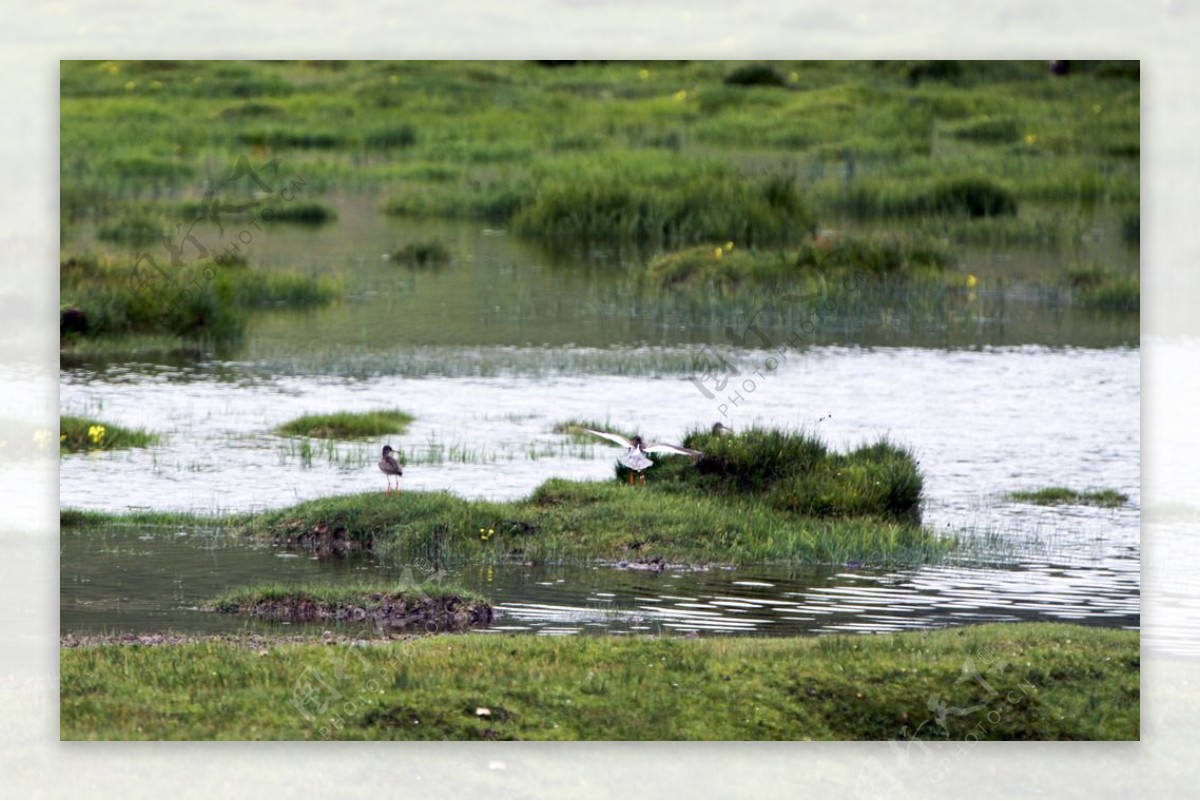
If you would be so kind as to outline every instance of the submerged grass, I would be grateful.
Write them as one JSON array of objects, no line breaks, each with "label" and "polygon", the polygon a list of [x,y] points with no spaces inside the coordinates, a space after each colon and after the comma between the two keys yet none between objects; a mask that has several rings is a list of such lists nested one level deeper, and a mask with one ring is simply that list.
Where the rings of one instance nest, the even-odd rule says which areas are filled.
[{"label": "submerged grass", "polygon": [[342,439],[404,433],[415,417],[398,409],[355,413],[345,412],[305,415],[282,424],[276,428],[276,432],[283,435]]},{"label": "submerged grass", "polygon": [[143,447],[147,447],[158,443],[160,439],[159,435],[149,432],[142,428],[130,429],[94,419],[64,415],[60,417],[60,453],[70,453]]},{"label": "submerged grass", "polygon": [[[1137,739],[1139,735],[1140,663],[1137,632],[1048,623],[981,625],[927,632],[799,638],[502,637],[479,634],[420,638],[363,648],[313,644],[248,645],[216,639],[183,645],[140,647],[113,645],[61,648],[61,735],[64,740],[116,739],[738,740],[1042,740]],[[298,695],[297,682],[307,679],[311,695]],[[979,672],[977,678],[964,681],[964,664]],[[934,717],[943,708],[955,714]]]},{"label": "submerged grass", "polygon": [[1081,491],[1063,487],[1050,487],[1036,490],[1013,491],[1007,495],[1012,500],[1043,505],[1091,505],[1105,507],[1118,507],[1129,501],[1128,495],[1109,489],[1090,491]]}]

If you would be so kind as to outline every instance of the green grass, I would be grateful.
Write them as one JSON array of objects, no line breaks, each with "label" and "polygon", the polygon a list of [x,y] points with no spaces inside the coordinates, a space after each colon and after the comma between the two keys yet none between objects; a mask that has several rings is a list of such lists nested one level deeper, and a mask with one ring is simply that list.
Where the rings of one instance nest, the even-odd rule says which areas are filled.
[{"label": "green grass", "polygon": [[142,428],[132,429],[125,428],[94,419],[63,415],[60,418],[60,453],[75,453],[102,450],[109,450],[151,446],[158,443],[160,439],[159,435],[149,432]]},{"label": "green grass", "polygon": [[[1136,205],[1140,192],[1140,76],[1134,61],[1078,66],[1067,79],[1048,75],[1044,62],[584,62],[551,71],[531,62],[350,62],[335,70],[299,61],[64,62],[61,70],[61,211],[64,229],[89,216],[107,225],[127,211],[173,193],[194,192],[215,163],[231,165],[249,151],[280,158],[286,174],[303,174],[310,203],[329,193],[382,192],[392,213],[483,218],[558,241],[581,237],[602,243],[634,238],[675,248],[707,240],[755,244],[792,242],[813,224],[846,212],[860,217],[1025,214],[1028,201],[1046,202],[1077,220],[1095,203]],[[122,239],[150,234],[157,220],[147,212],[149,224],[112,232]]]},{"label": "green grass", "polygon": [[1043,505],[1091,505],[1105,507],[1118,507],[1129,501],[1128,495],[1109,489],[1090,491],[1079,491],[1064,487],[1050,487],[1037,490],[1015,491],[1007,495],[1012,500]]},{"label": "green grass", "polygon": [[60,649],[60,722],[62,739],[191,739],[254,740],[308,739],[535,740],[1136,740],[1139,736],[1140,662],[1138,633],[1061,624],[988,624],[927,632],[799,638],[650,638],[497,636],[478,634],[422,638],[361,648],[313,644],[247,645],[221,639],[182,645],[143,647],[112,645]]},{"label": "green grass", "polygon": [[356,413],[343,412],[305,415],[286,422],[276,428],[276,432],[283,435],[339,439],[367,437],[389,434],[403,435],[414,416],[397,409]]}]

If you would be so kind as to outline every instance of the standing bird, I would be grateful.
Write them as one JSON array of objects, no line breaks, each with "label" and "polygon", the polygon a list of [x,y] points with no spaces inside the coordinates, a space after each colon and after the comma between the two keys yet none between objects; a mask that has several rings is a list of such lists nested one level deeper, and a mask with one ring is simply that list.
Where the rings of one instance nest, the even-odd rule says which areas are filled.
[{"label": "standing bird", "polygon": [[701,452],[666,443],[656,443],[646,444],[640,436],[635,436],[630,440],[618,434],[607,432],[603,432],[584,428],[586,432],[609,440],[628,449],[626,453],[618,456],[618,462],[633,471],[630,475],[630,485],[634,483],[634,473],[638,474],[641,483],[645,484],[645,478],[642,471],[654,464],[647,456],[647,452],[672,453],[696,457],[703,456]]},{"label": "standing bird", "polygon": [[382,456],[378,463],[379,469],[385,474],[388,484],[387,493],[392,491],[391,476],[397,476],[396,490],[399,491],[399,477],[403,476],[403,471],[395,457],[392,455],[394,452],[390,445],[384,445],[382,451]]}]

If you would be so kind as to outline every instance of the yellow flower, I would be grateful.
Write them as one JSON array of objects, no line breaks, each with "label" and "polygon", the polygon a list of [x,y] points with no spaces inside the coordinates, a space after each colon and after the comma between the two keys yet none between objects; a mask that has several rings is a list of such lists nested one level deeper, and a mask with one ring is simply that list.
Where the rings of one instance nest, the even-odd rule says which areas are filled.
[{"label": "yellow flower", "polygon": [[94,445],[99,445],[105,436],[106,430],[103,425],[91,425],[88,430],[88,435]]},{"label": "yellow flower", "polygon": [[680,90],[674,94],[673,97],[677,102],[682,102],[686,100],[687,96],[687,90]]},{"label": "yellow flower", "polygon": [[788,74],[788,80],[793,83],[797,82],[799,78],[798,72],[793,71]]},{"label": "yellow flower", "polygon": [[650,74],[649,69],[641,68],[638,74],[640,79],[645,80],[649,78]]},{"label": "yellow flower", "polygon": [[1030,133],[1025,136],[1025,142],[1028,144],[1035,144],[1037,141],[1037,135]]},{"label": "yellow flower", "polygon": [[723,249],[727,252],[731,251],[734,247],[734,243],[731,241],[727,241]]},{"label": "yellow flower", "polygon": [[134,81],[128,81],[125,85],[125,90],[130,91],[137,89],[137,83]]},{"label": "yellow flower", "polygon": [[968,288],[974,288],[977,282],[977,278],[972,274],[968,274],[966,281]]},{"label": "yellow flower", "polygon": [[723,256],[724,252],[723,248],[717,246],[714,251],[714,258],[719,259]]}]

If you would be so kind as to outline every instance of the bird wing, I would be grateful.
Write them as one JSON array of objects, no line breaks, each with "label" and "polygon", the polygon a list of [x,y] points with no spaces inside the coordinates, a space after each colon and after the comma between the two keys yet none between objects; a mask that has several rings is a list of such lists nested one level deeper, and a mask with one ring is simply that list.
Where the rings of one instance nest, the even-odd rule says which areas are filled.
[{"label": "bird wing", "polygon": [[621,435],[607,432],[603,432],[584,428],[582,430],[609,440],[624,447],[629,448],[633,447],[632,442]]},{"label": "bird wing", "polygon": [[656,443],[643,446],[643,450],[647,452],[672,453],[697,457],[703,456],[702,452],[666,443]]}]

